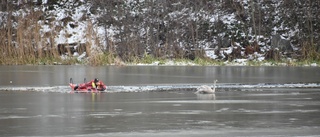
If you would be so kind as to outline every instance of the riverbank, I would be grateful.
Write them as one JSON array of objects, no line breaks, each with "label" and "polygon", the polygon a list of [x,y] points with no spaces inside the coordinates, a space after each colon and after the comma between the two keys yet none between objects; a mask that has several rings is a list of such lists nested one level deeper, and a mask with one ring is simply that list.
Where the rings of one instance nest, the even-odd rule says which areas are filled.
[{"label": "riverbank", "polygon": [[123,61],[119,58],[104,54],[103,54],[92,57],[86,57],[81,55],[79,56],[70,57],[66,56],[62,56],[54,58],[25,58],[21,59],[17,58],[6,58],[0,62],[1,65],[77,65],[100,66],[143,66],[293,66],[320,67],[320,61],[310,60],[301,60],[286,58],[288,59],[282,59],[277,61],[273,60],[261,60],[239,59],[235,59],[231,61],[227,60],[221,60],[209,58],[195,58],[194,60],[186,59],[163,59],[155,58],[148,56],[143,58],[139,58],[129,59],[132,61]]},{"label": "riverbank", "polygon": [[256,61],[245,61],[247,60],[231,61],[219,62],[211,63],[207,62],[203,63],[197,63],[193,61],[179,61],[169,60],[165,62],[160,61],[156,61],[151,63],[138,62],[116,63],[107,64],[91,65],[90,63],[76,62],[78,61],[70,62],[66,61],[60,62],[49,62],[51,63],[45,62],[41,62],[35,63],[29,64],[31,63],[21,64],[1,64],[4,65],[79,65],[98,66],[281,66],[302,67],[318,67],[320,66],[320,62],[312,61],[298,61],[294,62],[290,61],[285,62],[273,61],[264,61],[260,62]]},{"label": "riverbank", "polygon": [[301,60],[301,61],[289,59],[284,60],[280,61],[265,60],[261,61],[257,61],[245,59],[236,59],[232,61],[213,60],[205,59],[188,60],[186,59],[169,59],[163,60],[159,59],[155,59],[151,61],[147,61],[143,59],[142,60],[138,60],[131,62],[124,62],[119,60],[115,60],[110,62],[103,62],[101,61],[93,63],[87,60],[82,60],[82,61],[75,59],[63,59],[65,60],[55,61],[40,62],[33,64],[27,64],[30,65],[79,65],[100,66],[107,66],[111,65],[120,66],[296,66],[315,67],[319,67],[320,65],[320,61]]},{"label": "riverbank", "polygon": [[125,65],[147,65],[162,66],[160,65],[169,66],[301,66],[318,67],[320,63],[320,62],[312,61],[293,61],[289,60],[285,61],[250,61],[246,59],[236,59],[238,60],[230,61],[225,61],[205,62],[199,62],[188,60],[183,61],[179,61],[169,60],[165,62],[157,61],[153,62],[149,64],[141,63],[129,63]]}]

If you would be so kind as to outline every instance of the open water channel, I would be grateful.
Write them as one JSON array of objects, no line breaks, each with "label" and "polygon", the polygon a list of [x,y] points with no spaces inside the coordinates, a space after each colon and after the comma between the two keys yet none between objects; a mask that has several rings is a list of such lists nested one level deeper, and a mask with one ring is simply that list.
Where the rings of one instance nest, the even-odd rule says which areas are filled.
[{"label": "open water channel", "polygon": [[[226,137],[231,136],[307,136],[320,136],[320,67],[267,67],[213,66],[208,67],[198,66],[130,66],[124,67],[108,66],[100,67],[78,66],[0,66],[0,136],[95,136],[141,136],[146,137],[179,136],[183,137],[212,136]],[[71,89],[67,86],[70,78],[79,83],[85,78],[89,80],[96,77],[108,84],[108,92],[99,94],[87,93],[70,93]],[[216,94],[200,95],[194,94],[195,88],[203,84],[212,85],[213,79],[218,79]]]}]

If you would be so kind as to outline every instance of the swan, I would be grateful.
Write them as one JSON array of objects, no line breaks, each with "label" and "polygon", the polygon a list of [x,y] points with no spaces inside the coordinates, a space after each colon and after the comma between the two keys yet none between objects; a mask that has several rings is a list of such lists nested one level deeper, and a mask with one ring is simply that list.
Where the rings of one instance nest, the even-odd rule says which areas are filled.
[{"label": "swan", "polygon": [[213,89],[210,87],[206,85],[202,85],[201,87],[197,88],[197,90],[196,94],[214,94],[215,93],[215,89],[216,83],[218,80],[215,80],[214,82]]}]

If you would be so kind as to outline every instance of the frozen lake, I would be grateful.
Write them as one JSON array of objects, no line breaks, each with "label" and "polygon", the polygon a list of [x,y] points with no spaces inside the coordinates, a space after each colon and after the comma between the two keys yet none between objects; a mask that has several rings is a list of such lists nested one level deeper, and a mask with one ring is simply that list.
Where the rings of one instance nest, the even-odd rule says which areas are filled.
[{"label": "frozen lake", "polygon": [[[188,137],[201,136],[310,136],[320,136],[320,105],[319,68],[315,67],[194,67],[187,66],[181,67],[168,66],[164,67],[151,66],[115,67],[58,66],[57,66],[0,66],[0,136],[122,136],[143,136],[147,137],[178,136]],[[109,85],[110,93],[93,94],[89,93],[77,94],[71,94],[67,85],[70,77],[82,83],[84,77],[88,79],[98,77]],[[209,95],[196,95],[194,89],[202,84],[212,84],[213,79],[218,79],[217,93]]]}]

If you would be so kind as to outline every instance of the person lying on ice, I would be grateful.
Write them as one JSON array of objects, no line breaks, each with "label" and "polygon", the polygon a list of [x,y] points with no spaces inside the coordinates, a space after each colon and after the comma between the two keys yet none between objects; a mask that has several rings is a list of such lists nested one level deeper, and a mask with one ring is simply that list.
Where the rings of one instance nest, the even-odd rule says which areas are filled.
[{"label": "person lying on ice", "polygon": [[89,82],[81,84],[78,86],[78,85],[74,87],[74,90],[80,89],[79,90],[83,89],[87,89],[88,91],[93,90],[103,91],[106,90],[106,86],[103,82],[96,78],[93,80],[92,80]]}]

